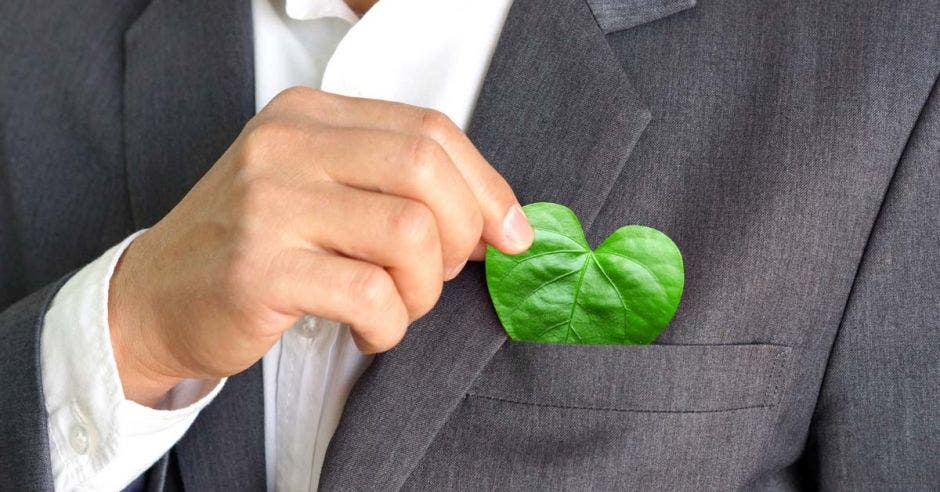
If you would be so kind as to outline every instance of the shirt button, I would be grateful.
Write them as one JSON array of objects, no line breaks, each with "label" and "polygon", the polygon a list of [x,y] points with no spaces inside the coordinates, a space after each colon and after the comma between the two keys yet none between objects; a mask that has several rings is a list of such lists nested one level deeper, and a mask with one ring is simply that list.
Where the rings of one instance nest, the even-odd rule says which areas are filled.
[{"label": "shirt button", "polygon": [[69,440],[70,444],[75,451],[76,452],[83,455],[87,452],[89,443],[88,434],[85,428],[79,424],[75,424],[71,429],[69,436]]},{"label": "shirt button", "polygon": [[297,329],[297,333],[306,338],[312,339],[316,336],[318,327],[318,318],[311,315],[303,315],[296,325]]}]

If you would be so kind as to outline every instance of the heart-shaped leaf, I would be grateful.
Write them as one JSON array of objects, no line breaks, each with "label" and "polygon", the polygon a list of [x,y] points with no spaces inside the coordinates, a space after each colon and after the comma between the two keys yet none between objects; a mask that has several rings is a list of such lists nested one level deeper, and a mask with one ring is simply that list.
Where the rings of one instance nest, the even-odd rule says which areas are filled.
[{"label": "heart-shaped leaf", "polygon": [[534,243],[527,252],[510,257],[489,246],[486,255],[486,274],[489,291],[499,318],[511,339],[541,342],[587,344],[647,344],[653,341],[672,319],[678,306],[684,283],[684,272],[681,253],[668,236],[652,228],[636,225],[622,227],[609,236],[595,251],[591,250],[578,219],[569,208],[554,203],[534,203],[523,207],[535,233]]}]

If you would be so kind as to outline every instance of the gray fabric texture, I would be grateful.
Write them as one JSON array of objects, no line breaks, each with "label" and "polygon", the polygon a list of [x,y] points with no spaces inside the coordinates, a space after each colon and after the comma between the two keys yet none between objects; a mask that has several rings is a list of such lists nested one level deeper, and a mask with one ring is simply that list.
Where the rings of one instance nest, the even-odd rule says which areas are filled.
[{"label": "gray fabric texture", "polygon": [[[830,359],[812,425],[809,453],[814,468],[822,470],[820,486],[836,488],[845,483],[863,483],[869,488],[916,490],[927,484],[939,486],[937,465],[940,460],[940,347],[940,213],[940,85],[935,84],[928,103],[919,120],[892,181],[865,252]],[[934,463],[924,466],[924,458]]]},{"label": "gray fabric texture", "polygon": [[59,284],[53,284],[36,292],[3,311],[0,321],[0,381],[8,390],[0,403],[0,435],[3,452],[0,456],[0,488],[7,490],[27,487],[38,490],[51,490],[53,485],[48,461],[50,451],[47,438],[48,428],[44,414],[42,385],[37,363],[39,356],[39,325],[42,321],[42,317]]},{"label": "gray fabric texture", "polygon": [[[323,490],[447,489],[642,490],[760,489],[930,490],[940,488],[938,391],[940,347],[940,3],[872,1],[517,0],[512,8],[478,102],[468,134],[526,202],[545,200],[567,204],[580,216],[592,245],[626,223],[648,224],[670,234],[684,253],[687,285],[676,318],[654,345],[642,347],[553,346],[507,341],[487,296],[482,266],[473,264],[446,286],[438,307],[414,325],[400,347],[378,357],[353,390],[320,476]],[[137,228],[151,225],[172,207],[227,147],[254,109],[249,1],[51,1],[0,3],[0,310],[0,382],[6,395],[0,402],[0,491],[52,487],[40,381],[37,334],[47,303],[61,278]],[[260,490],[264,487],[263,411],[260,364],[233,378],[174,449],[149,474],[148,490]]]}]

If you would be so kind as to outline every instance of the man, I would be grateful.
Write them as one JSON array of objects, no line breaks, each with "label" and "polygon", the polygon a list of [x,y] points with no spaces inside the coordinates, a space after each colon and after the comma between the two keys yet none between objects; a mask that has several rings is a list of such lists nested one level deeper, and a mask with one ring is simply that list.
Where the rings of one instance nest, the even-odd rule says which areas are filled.
[{"label": "man", "polygon": [[[245,2],[152,0],[112,5],[95,1],[2,6],[0,248],[0,380],[3,384],[0,489],[146,486],[153,489],[468,489],[936,488],[938,476],[938,336],[940,293],[940,6],[935,2],[731,2],[584,0],[489,2]],[[511,254],[525,250],[533,238],[519,203],[554,201],[573,208],[593,245],[623,224],[648,224],[671,235],[683,252],[687,284],[676,319],[650,346],[548,345],[507,341],[485,289],[480,252],[485,243]],[[334,9],[326,16],[307,15],[317,5]]]}]

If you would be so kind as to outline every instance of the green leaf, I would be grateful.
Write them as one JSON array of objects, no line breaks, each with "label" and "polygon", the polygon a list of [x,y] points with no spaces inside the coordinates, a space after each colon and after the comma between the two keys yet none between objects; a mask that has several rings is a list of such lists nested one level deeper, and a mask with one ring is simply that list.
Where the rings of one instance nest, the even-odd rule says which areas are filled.
[{"label": "green leaf", "polygon": [[684,272],[681,253],[668,236],[653,228],[636,225],[622,227],[609,236],[595,251],[591,250],[578,219],[569,208],[554,203],[533,203],[523,208],[535,232],[534,243],[528,251],[515,256],[507,255],[489,246],[486,255],[486,274],[489,291],[499,318],[512,339],[549,343],[598,344],[647,344],[653,341],[672,319],[678,306],[684,283]]}]

